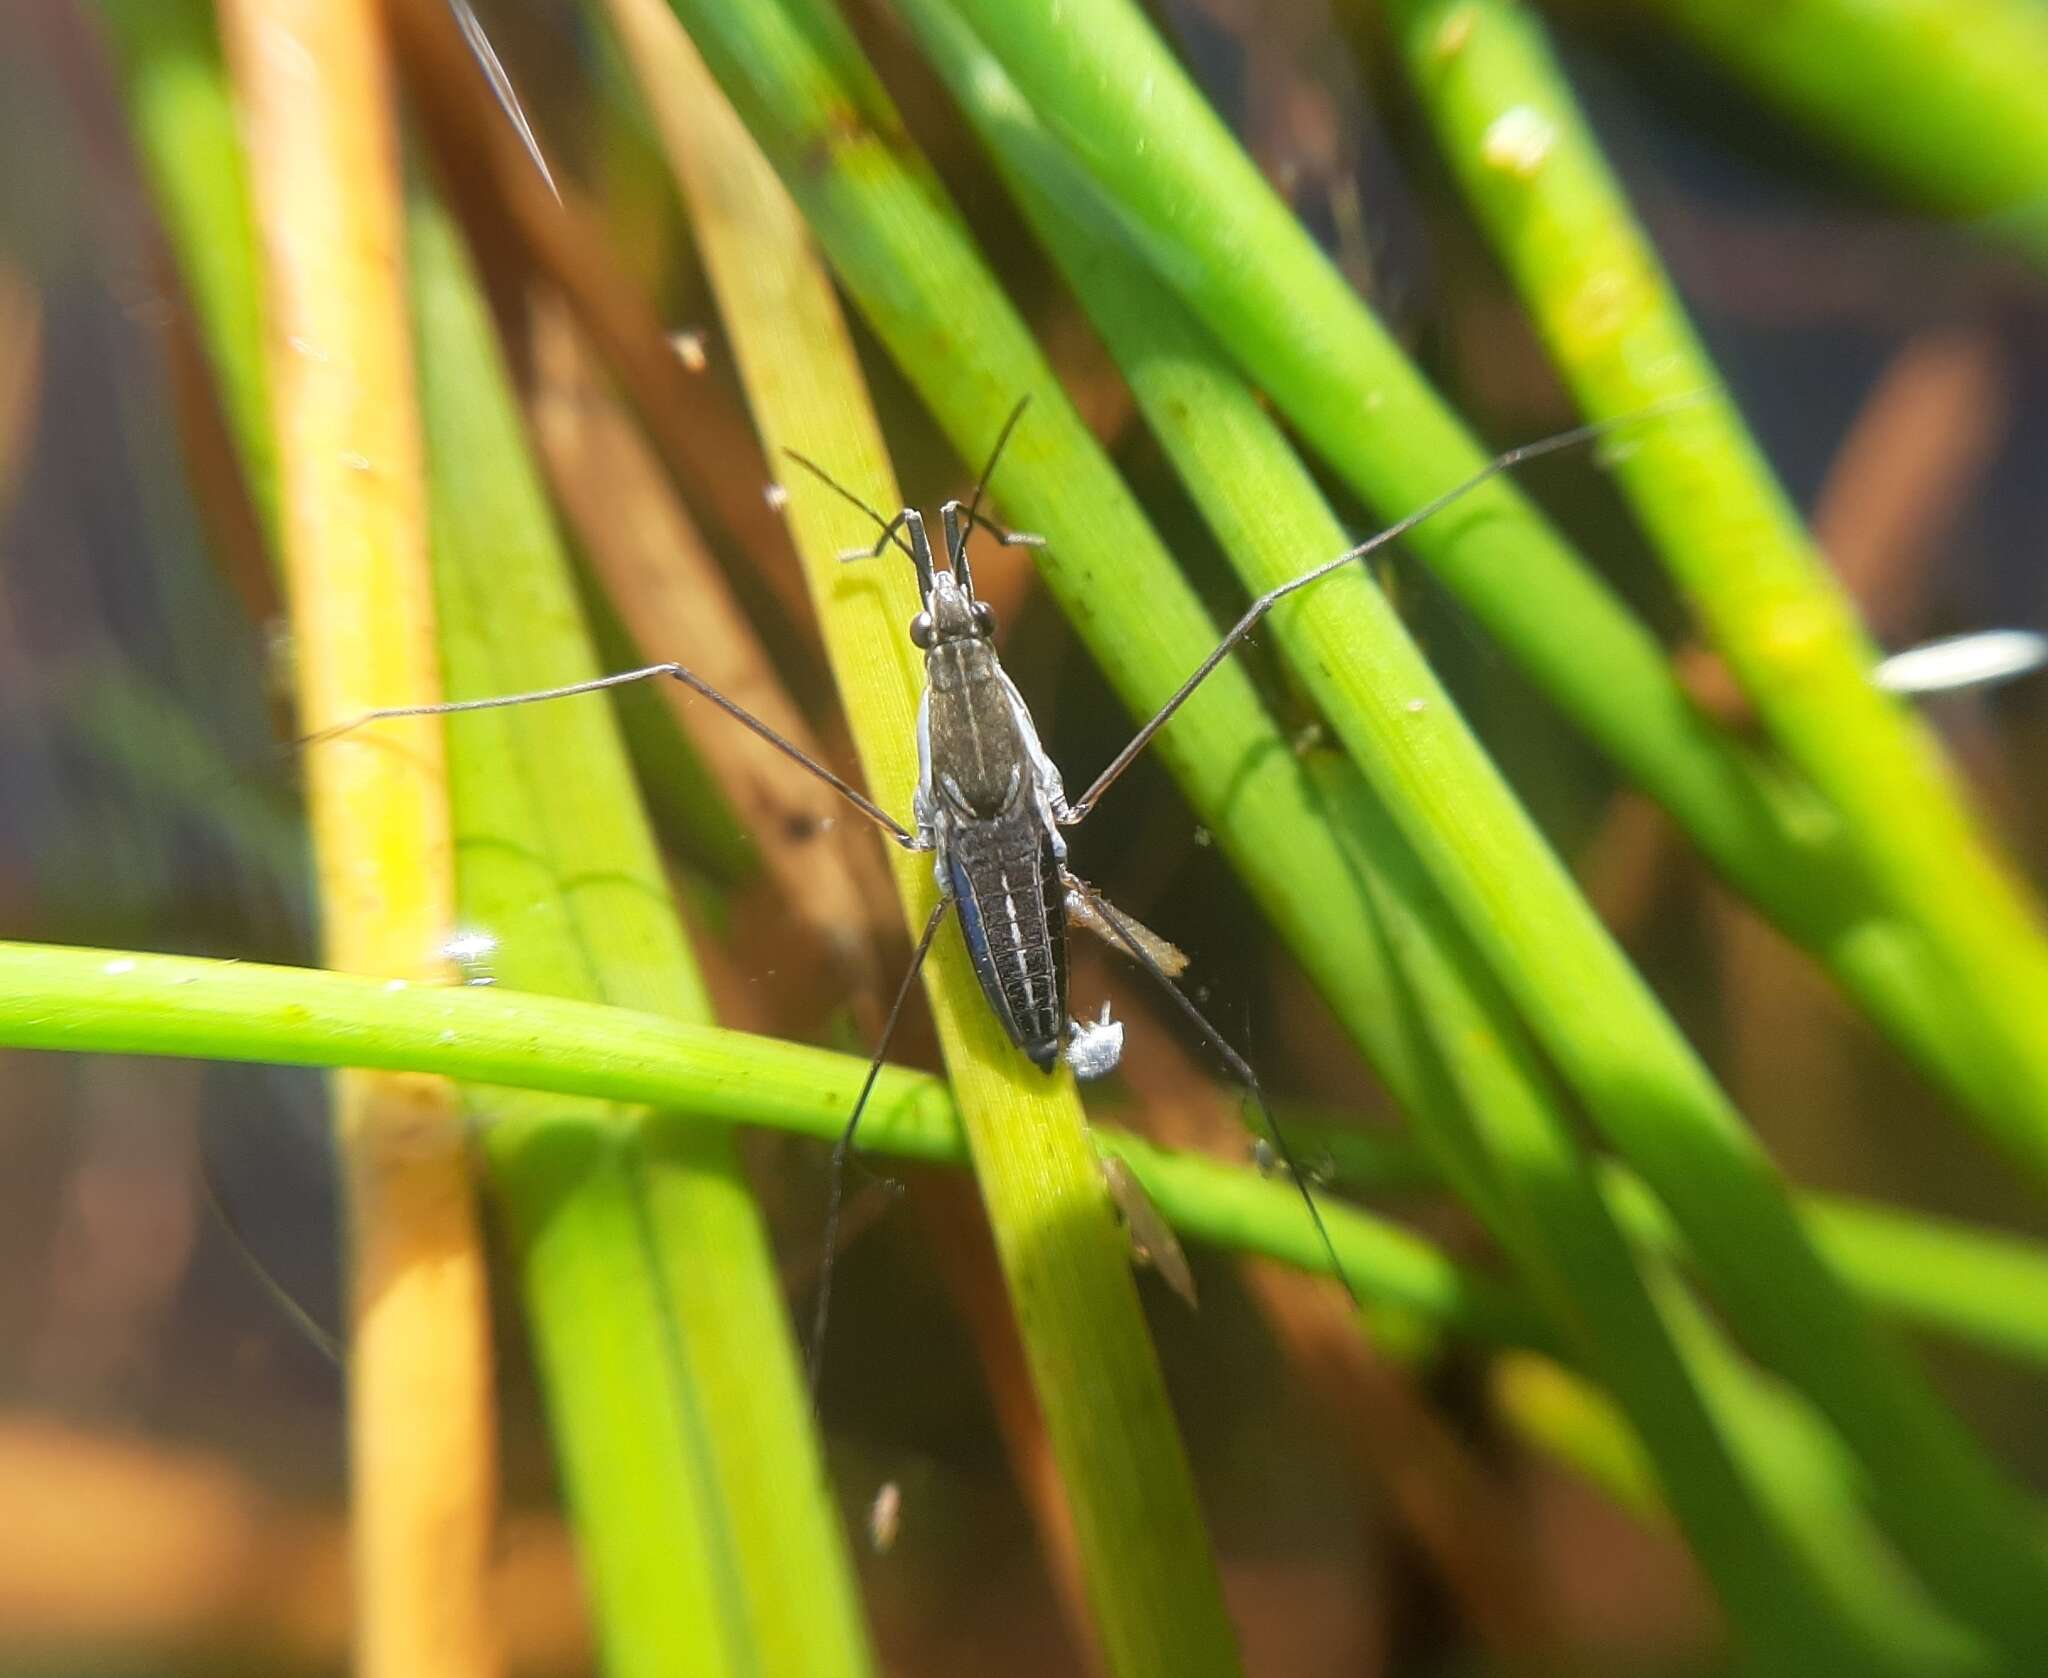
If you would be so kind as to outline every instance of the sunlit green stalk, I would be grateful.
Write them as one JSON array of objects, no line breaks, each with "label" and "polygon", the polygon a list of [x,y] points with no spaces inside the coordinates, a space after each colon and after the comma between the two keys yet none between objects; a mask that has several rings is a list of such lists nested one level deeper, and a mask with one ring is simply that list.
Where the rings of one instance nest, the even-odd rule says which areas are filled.
[{"label": "sunlit green stalk", "polygon": [[[1873,1306],[1905,1325],[1990,1349],[2036,1365],[2048,1365],[2048,1250],[2018,1237],[1888,1206],[1834,1195],[1802,1195],[1801,1210],[1817,1244]],[[1609,1204],[1635,1239],[1683,1251],[1666,1212],[1628,1172],[1611,1165],[1602,1175]]]},{"label": "sunlit green stalk", "polygon": [[[438,1073],[472,1083],[589,1099],[592,1119],[615,1133],[623,1123],[618,1107],[649,1107],[664,1136],[712,1125],[755,1125],[820,1139],[837,1137],[867,1067],[863,1058],[582,1001],[491,987],[408,987],[314,970],[120,951],[0,942],[0,1047],[66,1052],[141,1055],[310,1066],[363,1066]],[[1168,1221],[1197,1239],[1325,1274],[1329,1259],[1304,1223],[1292,1185],[1207,1158],[1174,1153],[1112,1129],[1095,1130],[1104,1147],[1127,1160]],[[1334,1201],[1327,1217],[1346,1270],[1361,1291],[1460,1331],[1509,1345],[1547,1346],[1550,1336],[1512,1296],[1398,1225]],[[936,1164],[962,1165],[968,1156],[956,1109],[944,1082],[928,1074],[885,1065],[862,1123],[863,1146],[877,1154]],[[589,1145],[587,1125],[570,1131],[579,1150]]]},{"label": "sunlit green stalk", "polygon": [[[2048,1366],[2048,1248],[2023,1238],[1947,1218],[1841,1195],[1806,1192],[1796,1198],[1815,1241],[1874,1308],[1905,1326],[1994,1351],[2027,1363]],[[1289,1117],[1289,1133],[1306,1157],[1328,1159],[1334,1184],[1368,1195],[1410,1195],[1442,1182],[1426,1154],[1410,1139],[1328,1124],[1319,1115],[1297,1114]],[[1683,1246],[1667,1211],[1633,1174],[1611,1160],[1601,1167],[1602,1192],[1630,1239],[1672,1252]]]},{"label": "sunlit green stalk", "polygon": [[[2024,1362],[2048,1365],[2048,1246],[2000,1231],[1867,1199],[1804,1191],[1796,1197],[1812,1234],[1843,1274],[1879,1310],[1906,1326],[1986,1348]],[[1440,1185],[1441,1179],[1425,1154],[1409,1138],[1332,1122],[1321,1109],[1296,1109],[1289,1113],[1289,1133],[1306,1156],[1327,1160],[1332,1183],[1365,1196],[1407,1197]],[[1609,1161],[1602,1169],[1603,1191],[1631,1239],[1673,1249],[1679,1242],[1668,1213],[1627,1169]]]},{"label": "sunlit green stalk", "polygon": [[[308,970],[124,952],[0,942],[0,1042],[8,1047],[322,1066],[382,1066],[691,1114],[703,1122],[765,1126],[825,1140],[836,1134],[865,1067],[859,1058],[592,1004],[489,988],[419,990]],[[1876,1304],[1906,1320],[2033,1361],[2048,1362],[2048,1255],[2033,1243],[1883,1206],[1816,1194],[1804,1202],[1821,1236]],[[1243,1168],[1155,1147],[1112,1128],[1096,1127],[1107,1148],[1129,1160],[1173,1226],[1201,1241],[1321,1272],[1328,1263],[1289,1186]],[[1417,1238],[1375,1216],[1334,1200],[1329,1206],[1347,1269],[1366,1292],[1507,1343],[1545,1338],[1481,1279],[1456,1280]],[[960,1164],[965,1151],[946,1086],[929,1075],[885,1066],[862,1131],[875,1152],[936,1164]],[[1609,1172],[1607,1191],[1632,1238],[1669,1242],[1669,1216],[1623,1175]],[[1433,1170],[1408,1150],[1390,1163],[1408,1188],[1433,1181]],[[1323,1152],[1325,1137],[1297,1123],[1305,1153]]]},{"label": "sunlit green stalk", "polygon": [[1948,982],[1950,1040],[1968,1046],[2008,1099],[1983,1111],[2008,1150],[2044,1173],[2048,1165],[2048,947],[2037,906],[1979,835],[1930,731],[1869,679],[1876,654],[1716,376],[1658,260],[1638,226],[1531,14],[1515,0],[1399,0],[1388,9],[1403,41],[1411,77],[1453,168],[1539,327],[1552,356],[1591,418],[1612,418],[1709,390],[1632,434],[1613,467],[1620,484],[1780,747],[1843,812],[1846,857],[1914,930]]}]

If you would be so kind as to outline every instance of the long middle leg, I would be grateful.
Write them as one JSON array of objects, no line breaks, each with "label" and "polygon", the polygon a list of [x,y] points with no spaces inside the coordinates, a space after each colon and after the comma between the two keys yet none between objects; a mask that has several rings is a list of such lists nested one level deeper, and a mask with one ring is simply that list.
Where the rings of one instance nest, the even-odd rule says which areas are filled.
[{"label": "long middle leg", "polygon": [[300,738],[293,746],[300,749],[330,741],[376,721],[456,714],[509,707],[611,690],[662,677],[672,678],[704,697],[841,795],[886,832],[902,848],[915,851],[927,848],[920,838],[825,765],[680,663],[671,661],[557,687],[476,699],[375,709]]},{"label": "long middle leg", "polygon": [[1093,906],[1135,962],[1146,970],[1188,1019],[1254,1101],[1276,1154],[1295,1184],[1336,1277],[1355,1309],[1363,1305],[1345,1270],[1320,1209],[1263,1092],[1263,1088],[1252,1068],[1163,970],[1120,911],[1096,893]]},{"label": "long middle leg", "polygon": [[822,1371],[835,1254],[842,1203],[845,1169],[852,1153],[859,1123],[886,1057],[887,1051],[907,1000],[952,900],[942,896],[928,919],[884,1023],[853,1108],[832,1154],[820,1278],[807,1363],[807,1381],[815,1404]]},{"label": "long middle leg", "polygon": [[1588,425],[1506,451],[1465,480],[1350,549],[1257,597],[1212,651],[1122,749],[1078,800],[1070,801],[1060,821],[1067,826],[1078,825],[1199,687],[1278,603],[1404,535],[1494,477],[1534,459],[1586,443],[1626,424],[1637,423],[1671,405],[1695,399],[1687,396],[1633,415]]}]

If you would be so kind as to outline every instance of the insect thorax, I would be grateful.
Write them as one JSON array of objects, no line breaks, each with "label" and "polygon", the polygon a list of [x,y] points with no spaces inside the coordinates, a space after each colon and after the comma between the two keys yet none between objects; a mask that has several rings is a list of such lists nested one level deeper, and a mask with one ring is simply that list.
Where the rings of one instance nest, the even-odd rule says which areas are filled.
[{"label": "insect thorax", "polygon": [[969,639],[938,644],[927,658],[928,714],[933,791],[961,820],[990,819],[1003,814],[1035,792],[1033,757],[1020,727],[1013,698],[992,647],[985,641]]}]

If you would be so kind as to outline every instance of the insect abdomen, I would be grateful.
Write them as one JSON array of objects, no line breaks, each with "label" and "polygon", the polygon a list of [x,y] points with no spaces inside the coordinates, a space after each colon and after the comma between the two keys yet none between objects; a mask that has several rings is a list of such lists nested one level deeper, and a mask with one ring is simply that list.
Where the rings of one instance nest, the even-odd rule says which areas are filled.
[{"label": "insect abdomen", "polygon": [[985,996],[1010,1037],[1033,1062],[1049,1072],[1062,1049],[1067,1015],[1067,960],[1064,898],[1050,836],[1027,804],[996,820],[958,824],[948,837],[947,864],[964,934]]}]

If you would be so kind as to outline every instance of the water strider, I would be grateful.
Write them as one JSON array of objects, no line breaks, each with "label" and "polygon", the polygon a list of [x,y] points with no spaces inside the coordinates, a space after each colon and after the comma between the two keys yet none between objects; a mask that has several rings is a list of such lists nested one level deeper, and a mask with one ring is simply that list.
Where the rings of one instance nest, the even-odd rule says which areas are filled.
[{"label": "water strider", "polygon": [[1582,427],[1502,454],[1464,482],[1353,548],[1258,597],[1212,651],[1075,801],[1067,799],[1060,773],[1044,751],[1029,709],[994,651],[994,613],[975,595],[967,542],[977,527],[1011,548],[1039,546],[1041,537],[1007,531],[979,514],[982,491],[1026,405],[1013,408],[970,498],[941,507],[945,565],[938,564],[923,515],[910,507],[886,519],[803,455],[792,458],[873,520],[880,532],[872,546],[842,557],[873,558],[895,545],[915,567],[921,604],[907,631],[925,657],[926,680],[917,718],[919,770],[909,827],[677,661],[664,662],[555,688],[486,698],[374,710],[311,738],[322,741],[378,720],[459,713],[564,698],[666,677],[685,684],[834,789],[905,850],[931,854],[940,894],[888,1013],[863,1085],[834,1150],[822,1272],[809,1351],[813,1383],[820,1368],[844,1175],[860,1120],[911,987],[948,914],[957,908],[964,940],[987,1003],[1020,1053],[1049,1074],[1064,1057],[1083,1077],[1109,1072],[1121,1049],[1121,1028],[1108,1019],[1077,1021],[1068,1008],[1067,930],[1076,923],[1113,943],[1154,977],[1258,1105],[1279,1160],[1294,1181],[1340,1282],[1352,1292],[1312,1192],[1274,1122],[1255,1073],[1171,979],[1186,963],[1177,950],[1104,900],[1067,868],[1066,830],[1079,825],[1201,684],[1280,601],[1375,551],[1502,471],[1602,435],[1619,422]]}]

